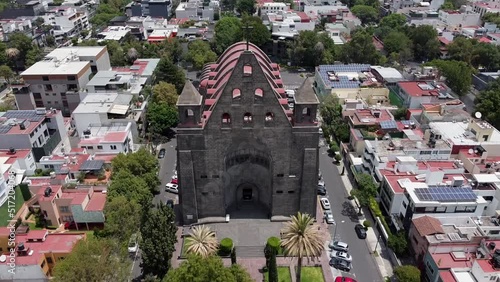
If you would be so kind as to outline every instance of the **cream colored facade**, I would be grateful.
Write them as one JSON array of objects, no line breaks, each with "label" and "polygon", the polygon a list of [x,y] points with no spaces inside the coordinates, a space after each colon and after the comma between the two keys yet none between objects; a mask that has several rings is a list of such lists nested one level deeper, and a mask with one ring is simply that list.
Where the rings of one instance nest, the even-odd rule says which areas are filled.
[{"label": "cream colored facade", "polygon": [[359,99],[364,100],[367,104],[371,105],[375,105],[378,103],[385,104],[389,102],[389,89],[384,87],[378,88],[349,88],[341,89],[335,88],[331,90],[331,94],[339,99],[339,103],[344,104],[345,100],[354,99]]}]

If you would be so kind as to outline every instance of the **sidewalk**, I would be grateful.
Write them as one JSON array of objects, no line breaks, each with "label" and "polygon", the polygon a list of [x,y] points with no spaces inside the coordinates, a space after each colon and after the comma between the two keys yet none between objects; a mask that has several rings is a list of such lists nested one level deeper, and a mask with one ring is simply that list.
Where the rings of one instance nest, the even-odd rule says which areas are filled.
[{"label": "sidewalk", "polygon": [[[377,237],[372,227],[367,230],[367,237],[365,241],[372,255],[382,277],[382,278],[389,277],[393,277],[393,268],[391,262],[387,259],[381,256],[386,250],[386,247],[381,239],[377,245]],[[340,176],[348,194],[350,195],[351,190],[353,189],[352,184],[347,174],[347,167],[345,173],[346,174]],[[343,162],[342,165],[338,166],[339,174],[342,172],[342,167],[345,166]],[[358,207],[354,200],[350,200],[353,207]],[[358,221],[363,225],[364,217]],[[377,254],[373,254],[376,246]]]}]

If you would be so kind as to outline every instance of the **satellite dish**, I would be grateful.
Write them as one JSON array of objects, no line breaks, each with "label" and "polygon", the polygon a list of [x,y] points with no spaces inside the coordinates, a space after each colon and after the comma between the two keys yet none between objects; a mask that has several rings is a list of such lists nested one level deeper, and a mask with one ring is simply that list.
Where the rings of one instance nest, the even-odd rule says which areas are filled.
[{"label": "satellite dish", "polygon": [[0,262],[2,263],[6,261],[7,259],[6,255],[1,255],[0,258]]},{"label": "satellite dish", "polygon": [[475,115],[476,118],[479,119],[483,116],[482,115],[481,112],[476,112]]},{"label": "satellite dish", "polygon": [[469,149],[468,152],[469,154],[473,154],[474,153],[473,149]]}]

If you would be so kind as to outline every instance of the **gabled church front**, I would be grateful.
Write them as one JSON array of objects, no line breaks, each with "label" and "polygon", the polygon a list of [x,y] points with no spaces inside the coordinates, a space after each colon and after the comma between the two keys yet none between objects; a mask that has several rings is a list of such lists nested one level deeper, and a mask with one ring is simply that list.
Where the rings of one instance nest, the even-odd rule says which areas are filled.
[{"label": "gabled church front", "polygon": [[187,82],[177,102],[180,120],[177,133],[177,164],[179,187],[179,199],[184,224],[191,224],[208,217],[224,217],[232,214],[249,218],[261,216],[277,220],[293,215],[299,211],[315,215],[317,200],[319,130],[317,116],[319,101],[312,87],[313,80],[308,78],[296,92],[294,108],[290,110],[279,70],[279,65],[271,62],[264,52],[251,43],[240,42],[229,47],[216,63],[208,64],[203,68],[199,89],[195,88],[191,82]]}]

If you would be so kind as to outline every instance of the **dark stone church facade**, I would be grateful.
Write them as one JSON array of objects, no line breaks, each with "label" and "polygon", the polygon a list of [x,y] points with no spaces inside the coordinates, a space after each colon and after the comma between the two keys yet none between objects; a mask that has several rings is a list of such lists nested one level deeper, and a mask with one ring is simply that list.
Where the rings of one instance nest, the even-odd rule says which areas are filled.
[{"label": "dark stone church facade", "polygon": [[191,82],[187,82],[177,102],[180,121],[177,134],[177,164],[179,187],[179,199],[184,224],[190,224],[207,217],[224,217],[245,209],[263,214],[268,218],[288,217],[299,211],[315,215],[317,202],[318,158],[319,128],[316,118],[319,102],[312,86],[312,79],[307,79],[296,92],[294,99],[294,107],[290,109],[277,65],[272,62],[256,45],[240,42],[229,47],[216,63],[207,64],[202,71],[200,86],[197,90]]}]

